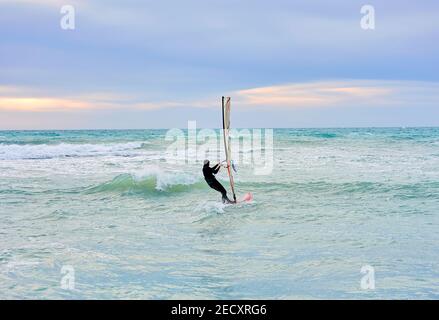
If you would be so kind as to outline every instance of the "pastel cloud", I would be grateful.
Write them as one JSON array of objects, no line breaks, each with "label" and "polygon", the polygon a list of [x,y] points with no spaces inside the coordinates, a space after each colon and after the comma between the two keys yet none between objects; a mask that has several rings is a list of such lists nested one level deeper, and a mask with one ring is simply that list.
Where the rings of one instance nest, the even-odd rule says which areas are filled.
[{"label": "pastel cloud", "polygon": [[113,105],[116,96],[108,95],[104,95],[101,93],[92,94],[88,96],[64,97],[57,95],[52,95],[37,88],[12,86],[0,86],[0,110],[4,111],[31,112],[57,112],[86,110],[100,108],[107,108]]},{"label": "pastel cloud", "polygon": [[[439,83],[429,82],[366,80],[344,80],[283,84],[232,91],[226,94],[232,96],[235,108],[242,109],[258,107],[289,109],[342,107],[352,108],[365,106],[369,108],[391,106],[409,107],[424,106],[439,106]],[[155,110],[171,108],[217,108],[219,103],[219,96],[212,96],[198,99],[178,100],[156,100],[139,97],[133,95],[102,92],[86,93],[70,96],[51,95],[33,88],[25,88],[0,86],[0,110],[12,111],[51,112],[122,109],[127,110]]]},{"label": "pastel cloud", "polygon": [[0,98],[0,110],[27,111],[39,112],[59,110],[64,110],[73,109],[77,110],[90,108],[90,105],[88,103],[81,101],[69,100],[65,99],[43,98],[22,98],[8,97]]},{"label": "pastel cloud", "polygon": [[75,96],[63,96],[59,94],[53,95],[36,88],[28,87],[0,86],[0,111],[31,112],[66,112],[120,109],[130,110],[151,110],[174,107],[184,106],[185,104],[180,102],[164,101],[152,102],[154,101],[145,101],[136,97],[124,93],[118,94],[107,92],[96,92],[79,94]]},{"label": "pastel cloud", "polygon": [[439,104],[439,83],[417,82],[408,81],[358,80],[347,80],[345,81],[334,81],[301,83],[285,84],[273,86],[261,87],[236,91],[234,94],[238,103],[245,106],[259,106],[289,108],[345,106],[349,106],[353,107],[366,105],[370,107],[376,106],[395,105],[407,105],[418,99],[422,99],[423,103],[434,104]]}]

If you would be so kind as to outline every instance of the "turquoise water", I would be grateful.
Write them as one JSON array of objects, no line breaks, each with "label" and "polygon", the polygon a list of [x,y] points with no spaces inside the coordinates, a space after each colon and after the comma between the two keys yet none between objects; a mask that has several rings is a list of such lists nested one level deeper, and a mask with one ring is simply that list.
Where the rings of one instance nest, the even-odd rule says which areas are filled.
[{"label": "turquoise water", "polygon": [[[201,175],[201,163],[168,163],[164,154],[168,144],[163,130],[113,131],[0,131],[0,298],[75,299],[175,299],[180,298],[221,299],[262,298],[285,299],[292,298],[369,299],[380,298],[439,299],[439,128],[371,129],[278,129],[274,130],[273,171],[268,175],[255,175],[251,164],[241,164],[235,177],[238,196],[251,191],[254,195],[253,203],[223,206],[217,193],[206,186]],[[365,264],[375,268],[375,290],[365,290],[360,287],[361,269]],[[63,265],[74,268],[74,289],[67,290],[61,286]],[[226,174],[222,172],[219,179],[227,186]]]}]

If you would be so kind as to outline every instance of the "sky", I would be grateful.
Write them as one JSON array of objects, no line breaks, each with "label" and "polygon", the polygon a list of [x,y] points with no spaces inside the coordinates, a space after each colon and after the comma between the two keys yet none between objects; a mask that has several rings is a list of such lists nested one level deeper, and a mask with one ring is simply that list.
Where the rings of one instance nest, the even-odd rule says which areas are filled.
[{"label": "sky", "polygon": [[[0,130],[41,129],[105,129],[186,128],[188,120],[196,120],[198,127],[219,127],[221,123],[221,95],[232,96],[232,126],[237,127],[338,127],[439,126],[439,0],[402,1],[312,0],[163,0],[159,1],[69,0],[0,0]],[[366,4],[373,6],[375,13],[375,28],[366,30],[361,27],[361,7]],[[66,30],[61,27],[63,5],[72,5],[75,10],[75,30]]]}]

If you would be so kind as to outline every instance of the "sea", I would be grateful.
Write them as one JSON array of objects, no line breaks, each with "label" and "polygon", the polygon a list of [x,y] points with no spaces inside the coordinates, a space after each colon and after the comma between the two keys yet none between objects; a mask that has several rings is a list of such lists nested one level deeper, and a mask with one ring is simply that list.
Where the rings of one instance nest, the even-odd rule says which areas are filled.
[{"label": "sea", "polygon": [[[237,158],[247,156],[247,161],[237,159],[234,175],[236,196],[240,199],[247,192],[253,193],[253,201],[234,204],[223,204],[219,193],[209,188],[202,176],[203,157],[190,150],[180,158],[170,156],[170,147],[175,141],[169,138],[169,130],[0,131],[0,299],[439,299],[439,128],[323,128],[319,129],[272,129],[271,141],[262,141],[262,159],[265,153],[268,170],[257,171],[253,144],[241,148]],[[232,195],[227,171],[224,167],[216,176]],[[213,145],[219,150],[210,159],[212,164],[225,158],[219,138]]]}]

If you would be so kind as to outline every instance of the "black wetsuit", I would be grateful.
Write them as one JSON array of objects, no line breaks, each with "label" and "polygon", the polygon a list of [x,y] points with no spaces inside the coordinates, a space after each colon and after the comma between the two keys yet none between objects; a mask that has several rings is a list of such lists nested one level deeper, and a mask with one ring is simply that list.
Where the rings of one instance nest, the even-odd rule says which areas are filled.
[{"label": "black wetsuit", "polygon": [[203,174],[206,181],[209,186],[222,194],[222,201],[224,202],[231,203],[233,202],[229,200],[227,196],[227,192],[225,189],[215,177],[214,174],[217,174],[220,168],[220,164],[218,164],[210,169],[209,164],[207,164],[203,166]]}]

